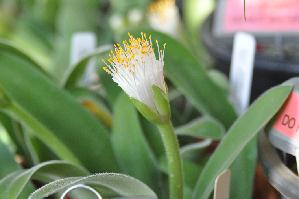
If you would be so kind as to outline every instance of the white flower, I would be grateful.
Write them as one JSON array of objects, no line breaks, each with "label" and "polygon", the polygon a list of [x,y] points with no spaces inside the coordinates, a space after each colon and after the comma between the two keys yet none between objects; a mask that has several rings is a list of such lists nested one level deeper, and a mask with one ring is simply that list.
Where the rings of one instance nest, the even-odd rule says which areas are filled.
[{"label": "white flower", "polygon": [[158,1],[154,1],[154,2],[150,4],[148,16],[149,23],[154,29],[165,33],[175,37],[178,35],[180,21],[179,12],[174,0],[160,0]]},{"label": "white flower", "polygon": [[164,49],[160,49],[157,41],[156,40],[157,46],[158,57],[156,57],[150,36],[147,38],[146,34],[142,33],[140,38],[135,38],[129,34],[129,41],[124,41],[122,46],[118,44],[115,45],[115,49],[110,53],[108,61],[104,63],[108,66],[103,69],[110,74],[111,74],[113,81],[117,83],[127,94],[130,97],[138,100],[150,107],[155,108],[153,97],[152,87],[153,85],[157,86],[161,89],[166,93],[167,91],[166,85],[164,79],[163,71],[164,61]]}]

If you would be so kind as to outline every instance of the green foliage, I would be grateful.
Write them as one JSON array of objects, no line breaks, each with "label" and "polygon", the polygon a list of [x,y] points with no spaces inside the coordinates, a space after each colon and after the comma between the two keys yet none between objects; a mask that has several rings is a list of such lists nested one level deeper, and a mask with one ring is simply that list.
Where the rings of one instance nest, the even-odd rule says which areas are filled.
[{"label": "green foliage", "polygon": [[157,181],[159,181],[159,173],[157,169],[157,164],[153,154],[148,145],[147,141],[146,141],[141,128],[137,113],[127,96],[121,95],[115,104],[114,109],[114,117],[112,133],[112,138],[113,148],[115,153],[122,172],[126,173],[142,181],[157,191],[160,190],[158,186]]},{"label": "green foliage", "polygon": [[195,137],[200,138],[209,138],[217,140],[221,139],[224,134],[224,127],[218,122],[214,119],[210,117],[205,117],[197,119],[196,119],[182,126],[177,127],[176,130],[176,134],[178,135],[182,135]]},{"label": "green foliage", "polygon": [[[242,150],[254,137],[270,120],[277,112],[287,98],[292,89],[292,86],[280,86],[273,88],[267,92],[257,100],[255,102],[248,110],[245,114],[240,117],[228,131],[226,135],[219,146],[213,154],[206,165],[199,178],[193,195],[193,199],[204,199],[208,198],[213,188],[214,181],[219,174],[230,166],[233,161]],[[262,109],[264,111],[259,111]]]},{"label": "green foliage", "polygon": [[[117,170],[117,165],[115,160],[107,130],[93,117],[85,110],[67,93],[59,88],[45,76],[40,72],[34,68],[31,64],[20,58],[0,50],[0,86],[12,102],[11,106],[7,107],[5,111],[33,130],[38,137],[61,158],[77,163],[81,163],[92,171],[113,171]],[[82,149],[89,151],[89,153],[85,153]]]},{"label": "green foliage", "polygon": [[46,182],[64,177],[71,176],[79,176],[88,174],[88,172],[81,168],[65,162],[59,161],[52,161],[50,162],[46,162],[36,166],[24,171],[17,171],[7,176],[0,181],[0,194],[1,198],[14,199],[18,197],[23,191],[27,184],[31,178],[40,180]]},{"label": "green foliage", "polygon": [[[230,89],[225,75],[213,68],[198,38],[198,30],[204,18],[214,5],[204,3],[205,0],[186,0],[183,4],[182,31],[175,37],[150,29],[147,19],[150,0],[109,0],[60,0],[26,1],[10,0],[0,2],[0,121],[7,135],[14,147],[9,147],[0,140],[0,198],[11,199],[25,199],[31,194],[30,199],[44,198],[51,195],[55,198],[59,198],[63,191],[76,185],[83,184],[95,190],[105,198],[168,198],[169,171],[167,167],[165,151],[159,129],[147,120],[162,124],[171,117],[180,146],[179,151],[183,161],[184,185],[184,199],[204,199],[210,197],[216,176],[228,167],[232,169],[232,185],[240,188],[231,190],[231,198],[250,199],[256,159],[256,143],[255,136],[268,122],[280,108],[291,90],[291,86],[279,86],[270,90],[260,98],[238,119],[230,100]],[[167,94],[156,86],[152,87],[155,106],[154,111],[142,102],[127,97],[102,68],[113,43],[127,38],[127,29],[134,34],[140,35],[140,31],[150,33],[156,51],[155,40],[162,44],[166,43],[164,72],[168,90]],[[70,65],[70,41],[75,32],[93,31],[96,35],[100,46],[93,51],[81,57],[77,63]],[[95,60],[99,79],[92,85],[83,85],[81,81],[91,60]],[[79,189],[70,193],[72,198],[88,198],[86,191]],[[112,20],[114,16],[120,17],[121,22],[119,30],[114,30]],[[131,25],[132,16],[140,11],[139,22]],[[208,6],[203,12],[193,12],[199,6]],[[213,152],[214,146],[220,143]],[[172,127],[169,122],[168,131]]]},{"label": "green foliage", "polygon": [[105,187],[110,190],[109,196],[122,196],[125,198],[140,198],[157,199],[157,197],[153,191],[140,181],[128,176],[120,174],[110,173],[105,173],[101,174],[97,174],[84,177],[74,177],[66,178],[52,182],[45,186],[35,191],[28,199],[41,199],[75,185],[80,184],[84,184],[97,189],[100,193]]},{"label": "green foliage", "polygon": [[0,178],[2,178],[8,174],[16,170],[19,170],[21,168],[15,161],[12,154],[11,153],[1,141],[0,143],[0,163],[1,161],[0,170]]}]

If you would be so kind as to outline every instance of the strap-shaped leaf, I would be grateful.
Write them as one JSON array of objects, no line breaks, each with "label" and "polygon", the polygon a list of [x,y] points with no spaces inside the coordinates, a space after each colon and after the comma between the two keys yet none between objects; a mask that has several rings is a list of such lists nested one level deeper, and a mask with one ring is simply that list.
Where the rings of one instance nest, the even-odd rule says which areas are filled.
[{"label": "strap-shaped leaf", "polygon": [[149,199],[157,199],[156,195],[150,188],[140,181],[131,177],[125,175],[113,173],[102,173],[98,174],[85,177],[77,177],[67,178],[60,180],[55,181],[44,186],[36,191],[30,195],[29,199],[41,199],[62,191],[78,184],[82,184],[87,185],[93,188],[98,188],[101,192],[101,188],[107,188],[124,198]]},{"label": "strap-shaped leaf", "polygon": [[36,136],[40,139],[61,158],[69,161],[82,163],[85,167],[94,172],[101,171],[113,171],[117,170],[117,163],[113,153],[111,143],[107,131],[102,124],[83,108],[80,105],[74,98],[56,85],[38,70],[25,60],[12,54],[10,54],[0,49],[0,87],[12,102],[12,105],[5,110],[28,127],[32,129]]},{"label": "strap-shaped leaf", "polygon": [[223,170],[228,168],[242,150],[255,136],[270,120],[277,112],[283,104],[287,98],[292,89],[292,86],[278,86],[271,89],[255,101],[245,114],[240,117],[232,126],[228,131],[226,135],[209,160],[201,174],[197,182],[196,186],[194,190],[193,199],[207,199],[212,191],[215,179]]},{"label": "strap-shaped leaf", "polygon": [[17,171],[11,174],[0,180],[0,198],[11,199],[17,199],[23,190],[26,185],[32,178],[37,179],[48,182],[51,180],[56,180],[60,178],[71,176],[81,176],[86,175],[89,173],[82,168],[63,161],[50,161],[38,165],[27,170],[21,171]]}]

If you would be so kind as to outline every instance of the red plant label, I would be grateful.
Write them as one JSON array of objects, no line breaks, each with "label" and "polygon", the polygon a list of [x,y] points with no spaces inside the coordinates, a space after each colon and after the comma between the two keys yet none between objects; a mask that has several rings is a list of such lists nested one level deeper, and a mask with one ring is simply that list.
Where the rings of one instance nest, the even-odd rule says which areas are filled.
[{"label": "red plant label", "polygon": [[231,32],[241,31],[258,32],[299,32],[299,0],[246,0],[246,22],[244,19],[244,0],[226,0],[226,5],[224,11],[224,31]]},{"label": "red plant label", "polygon": [[299,94],[295,92],[292,92],[279,114],[274,124],[274,129],[280,133],[281,133],[291,139],[299,139],[299,136],[297,132],[299,131]]}]

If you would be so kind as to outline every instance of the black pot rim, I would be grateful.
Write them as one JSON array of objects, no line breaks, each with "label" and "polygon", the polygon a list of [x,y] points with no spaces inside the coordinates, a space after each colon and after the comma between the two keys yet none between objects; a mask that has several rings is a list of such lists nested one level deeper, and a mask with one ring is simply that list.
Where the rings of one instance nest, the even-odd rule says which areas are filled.
[{"label": "black pot rim", "polygon": [[274,147],[271,144],[268,139],[264,130],[259,133],[258,146],[259,154],[259,158],[262,164],[264,171],[268,178],[269,183],[278,191],[283,195],[288,198],[299,199],[299,177],[294,174],[290,169],[285,166]]}]

